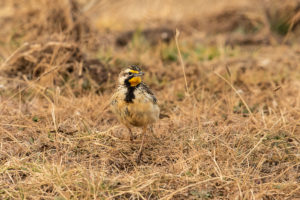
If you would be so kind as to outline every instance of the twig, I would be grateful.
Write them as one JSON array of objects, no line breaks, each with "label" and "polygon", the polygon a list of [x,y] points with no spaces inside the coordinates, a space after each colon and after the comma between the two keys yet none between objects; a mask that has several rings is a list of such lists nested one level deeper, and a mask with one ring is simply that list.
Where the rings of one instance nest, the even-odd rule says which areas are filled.
[{"label": "twig", "polygon": [[[3,104],[4,106],[4,103],[10,100],[20,93],[21,92],[25,91],[25,90],[30,88],[34,86],[33,85],[29,85],[25,87],[9,97],[8,99],[2,102],[1,101],[0,108]],[[55,70],[60,66],[54,66],[53,68],[48,71],[44,73],[35,80],[31,82],[33,82],[33,83],[37,82],[43,77]],[[26,82],[26,78],[25,76],[25,80]],[[28,83],[28,80],[27,81]]]},{"label": "twig", "polygon": [[178,53],[180,62],[182,67],[184,77],[186,90],[187,94],[189,94],[187,80],[185,72],[185,67],[182,56],[180,50],[178,42],[178,40],[180,33],[178,30],[179,29],[176,29],[175,40]]},{"label": "twig", "polygon": [[21,52],[24,48],[29,46],[29,43],[25,42],[27,43],[25,43],[20,47],[13,52],[6,60],[2,63],[1,68],[5,66],[17,53]]},{"label": "twig", "polygon": [[289,24],[288,30],[282,42],[284,44],[286,43],[289,38],[291,32],[294,27],[295,24],[299,21],[300,17],[300,12],[298,11],[292,18],[290,21],[290,26]]},{"label": "twig", "polygon": [[219,175],[220,179],[223,180],[223,176],[220,168],[216,160],[215,149],[214,147],[213,155],[214,154],[212,158],[213,161],[216,166],[216,170]]},{"label": "twig", "polygon": [[216,72],[214,72],[217,76],[223,80],[233,89],[240,99],[246,108],[250,115],[256,123],[256,120],[253,115],[253,114],[250,109],[247,103],[246,102],[237,90],[233,85],[234,84],[232,84],[226,79],[218,73]]},{"label": "twig", "polygon": [[[266,138],[267,134],[266,132],[264,135],[257,143],[247,154],[242,160],[240,163],[243,163],[244,160],[248,158],[251,153],[257,148],[262,141]],[[281,119],[278,119],[272,126],[270,129],[270,130],[274,129],[272,128],[276,126],[274,125],[277,125]]]},{"label": "twig", "polygon": [[220,177],[216,177],[214,178],[213,178],[197,182],[198,183],[191,184],[182,188],[179,189],[164,197],[161,199],[170,199],[177,193],[185,190],[189,188],[194,187],[200,184],[212,181],[218,180],[219,178]]}]

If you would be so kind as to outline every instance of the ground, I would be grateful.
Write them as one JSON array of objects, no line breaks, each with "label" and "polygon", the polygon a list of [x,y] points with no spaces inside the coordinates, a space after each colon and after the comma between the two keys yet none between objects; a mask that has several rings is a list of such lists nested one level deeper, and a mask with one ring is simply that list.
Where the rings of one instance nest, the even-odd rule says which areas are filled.
[{"label": "ground", "polygon": [[[238,0],[216,1],[192,0],[184,3],[178,0],[160,2],[119,0],[112,3],[107,1],[3,0],[0,4],[0,193],[1,199],[222,199],[300,199],[300,72],[299,21],[300,1],[256,1]],[[139,64],[145,73],[144,80],[156,95],[163,117],[153,127],[153,135],[150,130],[146,137],[144,154],[140,163],[135,162],[141,140],[141,130],[137,128],[133,130],[138,137],[131,143],[127,129],[118,122],[109,108],[109,100],[115,89],[119,71],[130,64]]]}]

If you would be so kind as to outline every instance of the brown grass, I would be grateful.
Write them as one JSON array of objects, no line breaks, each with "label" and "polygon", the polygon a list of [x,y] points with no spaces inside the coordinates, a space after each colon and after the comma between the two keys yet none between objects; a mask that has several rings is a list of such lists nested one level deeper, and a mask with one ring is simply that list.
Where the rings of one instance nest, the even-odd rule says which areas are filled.
[{"label": "brown grass", "polygon": [[[284,12],[276,7],[268,7],[269,3],[261,2],[265,10],[246,12],[243,8],[251,5],[250,1],[229,1],[225,4],[212,2],[200,18],[194,10],[194,6],[168,2],[162,5],[157,17],[151,22],[152,15],[137,20],[136,15],[144,16],[144,9],[138,10],[140,4],[132,0],[126,10],[131,27],[125,28],[107,21],[110,15],[126,20],[122,6],[124,1],[110,3],[95,0],[93,6],[83,1],[16,1],[1,1],[0,22],[1,26],[0,37],[0,199],[215,199],[300,199],[300,95],[299,90],[300,84],[299,49],[297,43],[297,5],[291,4],[290,8],[295,13],[287,21],[289,38],[270,28],[271,13]],[[170,117],[162,119],[154,126],[154,135],[147,134],[144,153],[140,164],[135,163],[141,140],[138,129],[133,130],[139,137],[131,144],[126,128],[119,124],[107,106],[115,86],[115,80],[120,69],[130,64],[140,64],[146,74],[144,80],[157,95],[162,112]],[[140,30],[164,26],[172,30],[179,26],[181,33],[176,44],[174,39],[166,43],[159,37],[155,43]],[[126,46],[120,47],[114,42],[129,29],[133,34]],[[222,17],[228,17],[228,4],[237,11],[230,13],[226,30],[220,26],[226,22]],[[159,5],[147,3],[150,11]],[[169,13],[177,13],[173,21]],[[228,41],[237,35],[239,39]],[[180,57],[176,47],[180,47]],[[185,12],[190,14],[184,18]]]}]

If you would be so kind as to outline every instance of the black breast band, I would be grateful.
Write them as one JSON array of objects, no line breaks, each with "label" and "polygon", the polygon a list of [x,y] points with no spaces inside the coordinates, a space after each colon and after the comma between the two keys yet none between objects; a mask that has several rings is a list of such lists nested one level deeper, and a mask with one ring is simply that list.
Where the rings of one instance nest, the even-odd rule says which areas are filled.
[{"label": "black breast band", "polygon": [[140,84],[136,85],[138,86],[132,87],[131,86],[129,80],[133,77],[131,76],[129,77],[125,80],[125,86],[127,87],[127,91],[126,94],[124,101],[125,99],[125,102],[129,103],[133,103],[133,99],[135,98],[134,91]]}]

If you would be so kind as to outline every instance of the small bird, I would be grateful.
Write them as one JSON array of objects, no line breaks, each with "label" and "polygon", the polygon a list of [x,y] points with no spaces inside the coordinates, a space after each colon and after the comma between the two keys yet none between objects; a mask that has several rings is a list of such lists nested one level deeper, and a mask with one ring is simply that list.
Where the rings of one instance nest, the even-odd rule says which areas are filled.
[{"label": "small bird", "polygon": [[112,110],[116,115],[119,121],[127,127],[129,131],[130,135],[131,142],[134,138],[131,128],[134,126],[143,128],[141,145],[138,154],[138,163],[141,158],[145,135],[148,125],[152,124],[159,119],[160,110],[157,104],[157,100],[155,96],[146,84],[142,82],[142,77],[144,74],[138,66],[133,65],[128,68],[120,72],[118,80],[119,84],[117,89],[113,96],[112,96],[110,105]]}]

